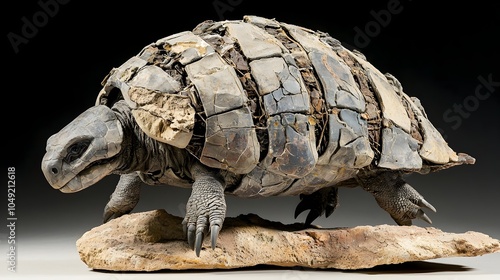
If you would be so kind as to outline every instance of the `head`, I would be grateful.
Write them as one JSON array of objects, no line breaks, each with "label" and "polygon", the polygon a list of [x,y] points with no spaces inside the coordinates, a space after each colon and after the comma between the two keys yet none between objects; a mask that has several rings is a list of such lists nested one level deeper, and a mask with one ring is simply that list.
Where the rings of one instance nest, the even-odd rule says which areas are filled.
[{"label": "head", "polygon": [[[66,193],[79,191],[93,185],[109,174],[122,174],[136,171],[145,172],[161,169],[169,164],[167,154],[171,145],[183,149],[191,139],[195,112],[188,97],[177,94],[182,91],[180,77],[175,78],[161,68],[153,65],[148,65],[148,58],[134,56],[119,67],[112,70],[102,83],[103,87],[96,100],[96,105],[84,112],[60,131],[49,138],[47,142],[46,152],[42,161],[42,171],[52,187]],[[172,110],[182,110],[183,114],[171,114]]]},{"label": "head", "polygon": [[88,109],[57,133],[53,135],[47,140],[46,153],[43,158],[41,167],[45,177],[52,187],[66,193],[76,192],[86,188],[96,183],[106,176],[114,172],[120,165],[119,155],[121,151],[124,137],[122,125],[117,116],[115,111],[108,107],[103,105],[98,105]]}]

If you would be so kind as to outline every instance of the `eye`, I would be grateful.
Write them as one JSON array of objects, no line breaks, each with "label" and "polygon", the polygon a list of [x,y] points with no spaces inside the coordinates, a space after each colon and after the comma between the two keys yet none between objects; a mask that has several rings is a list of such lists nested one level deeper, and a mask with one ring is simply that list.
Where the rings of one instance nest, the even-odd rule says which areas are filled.
[{"label": "eye", "polygon": [[84,140],[73,144],[67,148],[67,153],[65,159],[66,162],[69,163],[75,160],[81,156],[87,149],[89,146],[91,142],[90,140]]}]

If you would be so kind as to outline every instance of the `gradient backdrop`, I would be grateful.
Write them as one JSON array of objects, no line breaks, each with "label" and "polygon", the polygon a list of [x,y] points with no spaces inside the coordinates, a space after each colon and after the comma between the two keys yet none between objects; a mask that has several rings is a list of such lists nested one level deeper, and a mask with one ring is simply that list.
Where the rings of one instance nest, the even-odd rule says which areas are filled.
[{"label": "gradient backdrop", "polygon": [[[51,188],[40,171],[40,164],[45,148],[46,139],[94,103],[102,80],[109,71],[140,51],[142,47],[162,37],[191,29],[204,20],[241,19],[243,15],[258,15],[327,32],[348,47],[360,49],[376,67],[397,77],[407,93],[420,99],[431,121],[441,129],[451,147],[456,151],[468,153],[478,159],[474,166],[462,166],[427,175],[411,175],[407,180],[438,209],[438,213],[428,213],[435,227],[453,232],[480,231],[500,239],[499,167],[500,153],[499,95],[500,81],[499,5],[484,1],[467,2],[463,5],[437,6],[420,1],[399,0],[377,1],[361,4],[356,1],[332,1],[328,7],[324,1],[304,1],[294,4],[287,1],[259,1],[241,0],[181,1],[138,1],[133,5],[120,1],[108,1],[104,4],[90,4],[85,1],[30,0],[4,3],[3,60],[2,120],[3,141],[1,174],[3,189],[0,193],[1,223],[7,224],[7,167],[12,166],[16,168],[16,236],[21,247],[25,240],[69,240],[71,244],[86,231],[101,223],[102,211],[117,181],[117,176],[112,176],[79,193],[64,194]],[[389,215],[379,208],[372,196],[359,189],[340,189],[340,206],[331,217],[318,219],[316,223],[325,227],[340,227],[361,225],[394,224]],[[291,223],[298,197],[272,198],[253,200],[227,197],[228,216],[254,212],[267,219]],[[189,190],[169,187],[144,187],[141,200],[135,212],[163,208],[176,215],[184,215],[184,204],[190,195]],[[1,246],[6,244],[7,231],[5,226],[0,226]],[[297,221],[305,221],[305,212]],[[427,226],[417,220],[416,225]]]}]

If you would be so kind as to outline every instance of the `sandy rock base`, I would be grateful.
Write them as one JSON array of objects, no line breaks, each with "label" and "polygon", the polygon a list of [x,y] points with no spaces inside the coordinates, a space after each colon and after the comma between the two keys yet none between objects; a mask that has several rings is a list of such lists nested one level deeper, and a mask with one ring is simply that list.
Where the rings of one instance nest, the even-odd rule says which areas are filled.
[{"label": "sandy rock base", "polygon": [[242,215],[235,218],[227,218],[220,233],[216,250],[211,250],[208,237],[204,242],[200,257],[196,257],[195,252],[188,247],[181,226],[182,218],[171,215],[163,210],[151,211],[126,215],[94,228],[84,234],[77,242],[77,248],[82,261],[90,268],[94,269],[116,271],[143,271],[199,269],[227,269],[247,267],[263,264],[287,267],[296,266],[312,268],[361,269],[386,264],[392,264],[448,257],[472,257],[500,251],[500,242],[484,234],[476,232],[456,233],[447,233],[431,227],[424,228],[415,226],[404,227],[387,225],[346,228],[323,229],[313,228],[304,229],[302,224],[284,225],[280,223],[267,221],[255,215]]}]

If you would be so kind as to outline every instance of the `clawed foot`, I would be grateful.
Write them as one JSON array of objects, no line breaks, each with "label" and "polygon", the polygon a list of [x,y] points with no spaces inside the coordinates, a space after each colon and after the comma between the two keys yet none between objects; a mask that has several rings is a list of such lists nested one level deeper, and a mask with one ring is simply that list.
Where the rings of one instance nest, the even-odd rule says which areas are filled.
[{"label": "clawed foot", "polygon": [[360,183],[364,189],[372,193],[379,206],[390,214],[396,223],[401,226],[408,226],[412,225],[412,220],[418,218],[431,224],[432,222],[422,209],[427,209],[436,212],[436,208],[428,202],[413,188],[403,180],[400,173],[396,172],[386,172],[370,178],[360,178]]},{"label": "clawed foot", "polygon": [[130,207],[124,206],[118,206],[118,207],[109,203],[105,206],[105,207],[103,215],[103,223],[106,223],[111,220],[122,216],[126,214],[129,214],[133,209],[135,205]]},{"label": "clawed foot", "polygon": [[[424,213],[423,209],[427,209],[436,212],[436,208],[428,202],[415,190],[408,184],[406,183],[397,189],[394,198],[378,199],[377,200],[378,204],[387,211],[398,225],[412,225],[412,220],[418,218],[432,225],[431,219]],[[391,204],[391,201],[395,201],[395,204]],[[381,206],[385,204],[385,208]],[[390,201],[385,201],[389,199]]]},{"label": "clawed foot", "polygon": [[105,207],[103,215],[103,223],[105,223],[112,219],[117,218],[123,215],[130,213],[135,207],[139,201],[140,195],[140,189],[142,182],[138,175],[136,173],[127,174],[121,175],[118,183],[115,190],[112,194],[109,201]]},{"label": "clawed foot", "polygon": [[193,185],[193,190],[186,207],[186,215],[182,223],[185,235],[187,235],[188,245],[195,250],[197,256],[199,257],[203,240],[206,234],[210,232],[211,245],[212,249],[215,249],[219,232],[222,227],[225,216],[226,208],[224,193],[224,189],[221,183],[214,178],[208,176],[197,179]]},{"label": "clawed foot", "polygon": [[432,223],[431,219],[426,215],[423,209],[427,209],[436,212],[435,207],[425,200],[416,190],[403,180],[400,174],[396,173],[385,173],[373,178],[362,180],[362,185],[364,189],[372,193],[380,207],[387,211],[393,219],[398,225],[412,225],[412,220],[418,218],[430,224]]},{"label": "clawed foot", "polygon": [[315,219],[325,214],[325,217],[329,217],[334,211],[338,203],[338,193],[337,188],[333,187],[321,189],[309,195],[300,195],[301,202],[296,207],[294,216],[295,220],[303,211],[310,210],[306,218],[305,225],[307,227],[309,227]]}]

